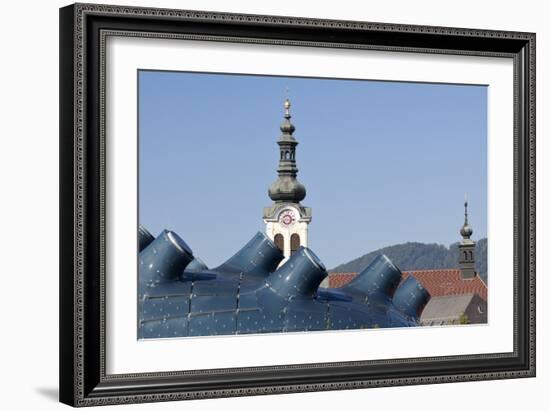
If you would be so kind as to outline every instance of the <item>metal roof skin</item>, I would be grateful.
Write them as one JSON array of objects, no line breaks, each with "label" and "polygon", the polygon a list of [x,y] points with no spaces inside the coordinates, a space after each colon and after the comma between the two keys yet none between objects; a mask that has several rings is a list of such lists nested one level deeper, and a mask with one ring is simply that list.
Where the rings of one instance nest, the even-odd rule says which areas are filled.
[{"label": "metal roof skin", "polygon": [[[324,265],[311,249],[301,247],[283,266],[277,268],[283,257],[282,253],[264,233],[258,233],[240,250],[222,265],[212,269],[202,269],[207,266],[192,255],[192,251],[176,233],[164,230],[154,241],[140,241],[140,245],[149,242],[139,253],[138,334],[139,339],[197,336],[352,329],[365,328],[406,327],[419,325],[419,314],[429,298],[427,291],[414,279],[398,287],[402,272],[382,254],[358,275],[355,283],[338,290],[319,288],[320,283],[327,275]],[[139,235],[147,235],[146,230],[139,230]]]}]

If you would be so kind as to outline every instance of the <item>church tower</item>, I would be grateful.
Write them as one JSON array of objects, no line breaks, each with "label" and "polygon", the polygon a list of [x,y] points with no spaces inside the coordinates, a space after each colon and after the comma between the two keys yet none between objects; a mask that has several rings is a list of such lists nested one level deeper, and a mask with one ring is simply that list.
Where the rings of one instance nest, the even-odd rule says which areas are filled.
[{"label": "church tower", "polygon": [[291,121],[290,108],[291,104],[288,98],[284,101],[284,120],[280,127],[282,133],[278,141],[279,149],[278,179],[269,187],[268,195],[274,202],[272,206],[264,208],[263,219],[266,226],[266,234],[277,246],[283,253],[285,257],[282,264],[301,246],[308,246],[308,225],[311,220],[311,208],[302,206],[300,202],[306,197],[306,189],[296,178],[298,171],[296,164],[296,148],[298,142],[293,135],[295,128]]},{"label": "church tower", "polygon": [[462,279],[470,279],[475,277],[475,242],[469,238],[474,233],[468,222],[468,203],[466,199],[464,204],[465,210],[465,220],[460,232],[463,238],[458,247],[459,249],[459,266]]}]

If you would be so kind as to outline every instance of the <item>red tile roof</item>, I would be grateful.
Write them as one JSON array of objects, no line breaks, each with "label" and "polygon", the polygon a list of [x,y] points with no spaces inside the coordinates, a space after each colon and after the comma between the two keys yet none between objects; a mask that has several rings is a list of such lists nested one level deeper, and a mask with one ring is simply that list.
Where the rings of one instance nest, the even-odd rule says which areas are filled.
[{"label": "red tile roof", "polygon": [[358,273],[352,272],[347,272],[345,273],[329,273],[329,288],[339,288],[345,285],[351,281],[357,274]]},{"label": "red tile roof", "polygon": [[[479,276],[469,279],[462,279],[460,273],[460,269],[434,269],[432,270],[423,270],[407,271],[403,272],[402,281],[410,275],[414,276],[430,294],[432,297],[450,295],[477,294],[487,302],[487,286]],[[330,273],[329,278],[329,288],[338,288],[343,286],[352,280],[358,273],[347,272],[345,273]]]}]

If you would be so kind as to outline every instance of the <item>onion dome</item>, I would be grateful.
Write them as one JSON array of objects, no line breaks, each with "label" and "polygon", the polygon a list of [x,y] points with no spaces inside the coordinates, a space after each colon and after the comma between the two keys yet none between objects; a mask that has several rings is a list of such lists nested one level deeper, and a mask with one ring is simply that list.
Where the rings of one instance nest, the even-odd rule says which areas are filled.
[{"label": "onion dome", "polygon": [[298,203],[304,199],[306,195],[306,190],[304,185],[300,183],[297,179],[287,176],[283,176],[270,185],[268,192],[269,196],[273,201],[280,202],[289,202]]}]

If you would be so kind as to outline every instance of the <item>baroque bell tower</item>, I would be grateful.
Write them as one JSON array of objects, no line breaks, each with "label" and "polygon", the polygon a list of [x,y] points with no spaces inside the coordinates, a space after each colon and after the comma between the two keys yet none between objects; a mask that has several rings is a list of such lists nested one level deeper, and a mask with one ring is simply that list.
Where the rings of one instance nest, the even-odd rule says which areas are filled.
[{"label": "baroque bell tower", "polygon": [[473,231],[468,221],[468,204],[467,199],[465,199],[464,208],[464,223],[460,230],[460,233],[463,238],[458,246],[459,252],[459,266],[462,279],[471,279],[476,276],[475,267],[475,247],[476,243],[471,238]]},{"label": "baroque bell tower", "polygon": [[308,226],[311,220],[311,208],[302,206],[300,202],[306,197],[306,189],[296,178],[298,171],[296,163],[296,149],[298,142],[293,135],[295,128],[291,121],[290,107],[291,103],[287,97],[284,103],[284,120],[280,127],[282,133],[277,143],[279,147],[279,154],[278,179],[269,187],[268,195],[274,202],[272,206],[264,208],[263,219],[266,226],[266,234],[284,254],[285,258],[282,264],[301,246],[307,247],[308,241]]}]

